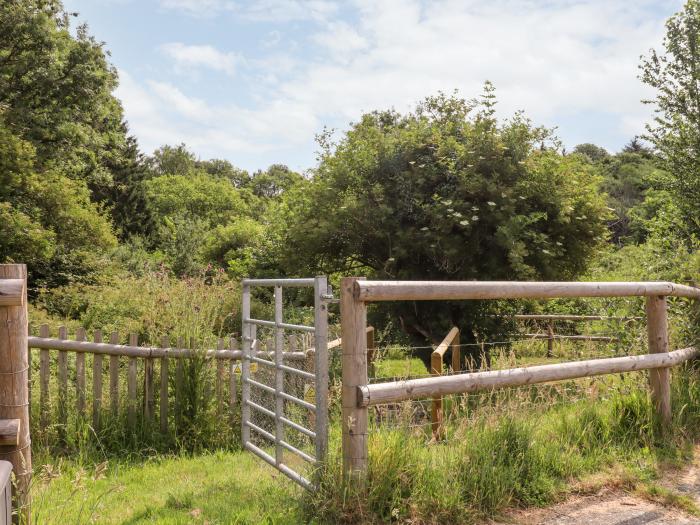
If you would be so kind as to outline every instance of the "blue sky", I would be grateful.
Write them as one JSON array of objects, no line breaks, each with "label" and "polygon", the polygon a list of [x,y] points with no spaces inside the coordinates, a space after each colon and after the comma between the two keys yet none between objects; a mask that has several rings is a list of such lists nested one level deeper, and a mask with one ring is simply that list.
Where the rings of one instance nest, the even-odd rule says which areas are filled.
[{"label": "blue sky", "polygon": [[522,109],[535,123],[555,127],[567,148],[582,142],[594,142],[615,152],[642,130],[652,111],[639,100],[654,95],[637,80],[639,56],[661,45],[665,20],[682,6],[681,0],[490,0],[433,1],[411,0],[249,0],[63,0],[68,10],[80,13],[76,21],[87,22],[94,37],[106,43],[121,79],[116,95],[122,100],[131,131],[148,154],[161,144],[185,143],[201,158],[224,158],[249,171],[280,162],[300,171],[315,166],[315,135],[327,126],[341,133],[365,111],[392,108],[406,112],[427,95],[456,90],[467,99],[478,95],[485,79],[495,82],[502,118]]}]

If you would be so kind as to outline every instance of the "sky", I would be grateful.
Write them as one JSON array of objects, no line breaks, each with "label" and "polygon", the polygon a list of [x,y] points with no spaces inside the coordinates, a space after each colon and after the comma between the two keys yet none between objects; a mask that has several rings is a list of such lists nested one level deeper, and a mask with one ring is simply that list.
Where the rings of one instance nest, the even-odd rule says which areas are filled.
[{"label": "sky", "polygon": [[104,41],[121,79],[115,96],[121,99],[130,128],[147,154],[162,145],[185,143],[200,159],[223,158],[251,172],[279,162],[300,171],[315,167],[318,148],[314,137],[328,127],[339,136],[365,112],[392,108],[401,112],[411,111],[420,100],[441,91],[469,99],[480,95],[485,79],[495,83],[501,119],[521,110],[536,124],[554,128],[568,150],[582,142],[593,142],[615,153],[636,135],[643,133],[653,109],[640,101],[655,94],[638,80],[640,56],[661,47],[665,20],[682,6],[682,0],[345,0],[63,0],[67,10],[79,13],[74,23],[86,23],[97,40]]}]

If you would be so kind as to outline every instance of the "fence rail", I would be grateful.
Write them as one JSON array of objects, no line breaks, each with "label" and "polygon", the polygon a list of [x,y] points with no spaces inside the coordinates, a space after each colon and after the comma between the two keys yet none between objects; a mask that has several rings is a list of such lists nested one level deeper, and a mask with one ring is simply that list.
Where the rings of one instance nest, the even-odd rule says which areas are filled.
[{"label": "fence rail", "polygon": [[365,407],[386,403],[425,398],[431,396],[470,393],[498,388],[513,387],[602,375],[654,369],[667,369],[699,356],[700,351],[693,347],[663,353],[588,360],[491,371],[379,383],[358,387],[357,392],[358,406]]}]

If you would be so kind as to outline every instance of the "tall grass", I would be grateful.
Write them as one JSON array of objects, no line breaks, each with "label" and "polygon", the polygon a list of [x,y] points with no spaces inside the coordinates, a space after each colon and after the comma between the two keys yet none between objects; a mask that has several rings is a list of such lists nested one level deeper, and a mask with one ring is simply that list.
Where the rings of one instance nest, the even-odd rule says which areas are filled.
[{"label": "tall grass", "polygon": [[673,391],[674,418],[671,427],[662,429],[657,424],[647,391],[645,374],[638,374],[610,391],[564,403],[549,403],[540,397],[538,403],[521,403],[512,392],[484,410],[472,410],[466,417],[450,420],[447,442],[433,443],[424,427],[406,425],[390,428],[375,427],[370,431],[368,472],[364,483],[346,483],[342,476],[337,434],[333,436],[333,451],[324,470],[320,472],[320,491],[307,494],[306,507],[309,517],[315,516],[322,522],[349,523],[479,523],[509,507],[546,505],[563,496],[570,481],[619,463],[635,470],[633,477],[653,477],[658,460],[683,456],[688,442],[700,436],[700,380],[697,370],[689,366],[674,370]]}]

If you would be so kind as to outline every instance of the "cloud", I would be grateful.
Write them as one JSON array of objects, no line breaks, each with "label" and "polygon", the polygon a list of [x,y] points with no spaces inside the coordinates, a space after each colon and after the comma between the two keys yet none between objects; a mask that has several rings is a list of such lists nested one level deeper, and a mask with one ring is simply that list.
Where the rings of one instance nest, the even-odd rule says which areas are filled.
[{"label": "cloud", "polygon": [[[191,82],[186,88],[177,82],[145,81],[138,87],[163,113],[157,117],[168,121],[161,140],[180,132],[180,140],[233,161],[243,157],[264,163],[298,161],[308,167],[313,163],[313,136],[324,126],[344,129],[368,110],[391,108],[406,112],[427,95],[456,90],[469,99],[480,94],[485,79],[493,80],[497,89],[499,115],[505,116],[521,109],[538,124],[560,125],[559,132],[570,150],[575,144],[566,140],[597,142],[613,151],[642,131],[651,109],[639,102],[650,94],[637,78],[639,55],[661,44],[664,20],[679,6],[678,0],[563,0],[555,2],[550,0],[438,0],[430,2],[417,0],[357,0],[341,7],[326,1],[260,0],[245,3],[220,0],[161,0],[161,5],[184,10],[225,10],[245,20],[286,22],[284,43],[297,41],[300,45],[257,46],[246,58],[208,46],[189,46],[178,43],[165,44],[162,49],[180,68],[198,67],[237,75],[237,94],[214,100],[199,96]],[[129,117],[132,103],[136,105],[136,113],[144,113],[143,103],[130,93],[124,103]],[[147,117],[139,117],[150,134],[158,121],[147,111]],[[299,25],[291,22],[304,19],[315,23]],[[274,42],[278,34],[268,32]]]},{"label": "cloud", "polygon": [[182,43],[174,42],[161,45],[160,49],[173,60],[180,69],[202,67],[223,72],[230,75],[234,74],[237,65],[242,59],[234,53],[224,53],[208,45],[187,45]]},{"label": "cloud", "polygon": [[282,23],[291,21],[312,20],[322,21],[338,10],[338,3],[326,0],[248,0],[242,1],[220,0],[159,0],[162,8],[176,10],[191,16],[210,17],[223,12],[229,12],[249,21]]}]

